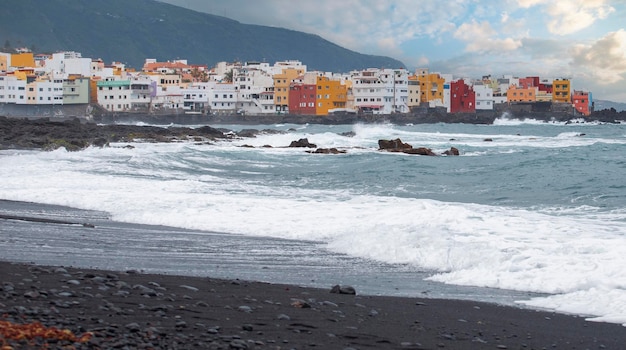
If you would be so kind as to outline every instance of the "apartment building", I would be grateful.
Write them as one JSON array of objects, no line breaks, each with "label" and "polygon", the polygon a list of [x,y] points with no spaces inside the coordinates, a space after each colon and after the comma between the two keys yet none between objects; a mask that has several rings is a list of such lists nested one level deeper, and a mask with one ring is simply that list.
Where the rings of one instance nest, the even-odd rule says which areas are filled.
[{"label": "apartment building", "polygon": [[574,90],[572,97],[572,102],[576,110],[584,116],[588,116],[593,110],[593,100],[591,92],[582,91],[578,90]]},{"label": "apartment building", "polygon": [[513,85],[508,87],[507,96],[507,103],[524,102],[536,102],[536,97],[538,88],[533,86],[525,87],[521,87]]},{"label": "apartment building", "polygon": [[131,80],[117,80],[113,78],[107,78],[97,82],[97,102],[108,111],[114,112],[131,111]]},{"label": "apartment building", "polygon": [[560,103],[571,103],[571,81],[568,79],[554,79],[552,85],[552,101]]},{"label": "apartment building", "polygon": [[455,81],[450,82],[450,101],[449,106],[447,109],[448,113],[468,113],[475,112],[476,108],[476,95],[473,87],[466,84],[463,78]]},{"label": "apartment building", "polygon": [[327,115],[333,111],[344,110],[346,109],[348,96],[347,87],[342,80],[333,78],[326,76],[317,76],[315,84],[315,89],[314,96],[316,97],[315,106],[315,115]]},{"label": "apartment building", "polygon": [[493,95],[493,90],[490,85],[486,85],[481,82],[473,85],[474,93],[475,91],[476,105],[476,110],[493,110],[495,102]]},{"label": "apartment building", "polygon": [[420,85],[420,102],[432,107],[441,106],[444,104],[444,84],[446,83],[446,79],[438,73],[429,73],[428,69],[422,68],[415,71]]},{"label": "apartment building", "polygon": [[401,69],[396,70],[390,69],[379,69],[372,68],[365,70],[351,72],[352,88],[352,93],[354,97],[354,107],[363,113],[381,114],[400,113],[405,113],[409,111],[408,102],[408,71]]}]

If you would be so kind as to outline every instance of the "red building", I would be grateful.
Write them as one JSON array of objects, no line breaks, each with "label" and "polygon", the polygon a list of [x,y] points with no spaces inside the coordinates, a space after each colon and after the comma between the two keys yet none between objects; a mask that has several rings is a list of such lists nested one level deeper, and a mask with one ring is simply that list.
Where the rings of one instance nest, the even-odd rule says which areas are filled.
[{"label": "red building", "polygon": [[316,115],[316,84],[310,84],[292,83],[290,86],[288,101],[289,101],[289,112],[293,114],[310,115]]},{"label": "red building", "polygon": [[592,98],[590,93],[583,91],[574,90],[572,96],[572,100],[573,104],[577,111],[586,116],[590,115],[592,108]]},{"label": "red building", "polygon": [[528,77],[526,78],[520,78],[519,81],[519,87],[522,88],[527,89],[533,87],[538,87],[539,82],[539,78],[537,77]]},{"label": "red building", "polygon": [[465,84],[464,79],[459,79],[461,80],[454,81],[450,83],[450,113],[462,113],[475,112],[476,108],[476,97],[473,88]]}]

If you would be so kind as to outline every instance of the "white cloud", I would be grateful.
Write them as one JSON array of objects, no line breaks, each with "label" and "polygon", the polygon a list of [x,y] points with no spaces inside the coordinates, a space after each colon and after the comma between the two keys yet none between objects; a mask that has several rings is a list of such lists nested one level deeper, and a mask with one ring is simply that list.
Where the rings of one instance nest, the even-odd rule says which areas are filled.
[{"label": "white cloud", "polygon": [[586,74],[597,79],[599,84],[610,84],[620,82],[626,80],[626,30],[622,29],[609,33],[590,45],[585,45],[579,44],[573,47],[572,52],[572,60],[571,64],[574,68],[582,71]]},{"label": "white cloud", "polygon": [[454,34],[454,37],[466,42],[465,50],[469,52],[502,52],[515,50],[519,48],[522,44],[521,40],[510,38],[496,38],[497,33],[487,21],[481,22],[471,21],[473,22],[461,24]]},{"label": "white cloud", "polygon": [[543,7],[545,13],[551,17],[547,22],[546,25],[550,33],[558,35],[568,35],[589,27],[599,20],[605,19],[609,14],[615,11],[613,7],[609,5],[608,0],[561,0],[557,1],[551,0],[518,0],[518,5],[522,8],[528,8],[539,5]]}]

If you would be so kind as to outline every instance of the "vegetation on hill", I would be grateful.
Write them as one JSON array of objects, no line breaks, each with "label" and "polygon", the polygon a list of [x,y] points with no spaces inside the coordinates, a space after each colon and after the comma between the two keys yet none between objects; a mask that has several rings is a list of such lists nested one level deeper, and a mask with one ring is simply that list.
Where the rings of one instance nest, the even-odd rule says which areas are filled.
[{"label": "vegetation on hill", "polygon": [[101,58],[106,62],[119,61],[140,69],[146,58],[155,58],[162,61],[180,58],[187,59],[189,63],[213,65],[221,61],[263,61],[271,63],[284,60],[300,60],[312,70],[339,72],[368,68],[404,68],[404,63],[389,57],[366,55],[345,49],[318,36],[280,28],[245,24],[223,17],[198,12],[152,0],[108,0],[104,1],[84,0],[5,0],[0,15],[0,42],[6,47],[27,47],[37,52],[80,51],[84,57]]}]

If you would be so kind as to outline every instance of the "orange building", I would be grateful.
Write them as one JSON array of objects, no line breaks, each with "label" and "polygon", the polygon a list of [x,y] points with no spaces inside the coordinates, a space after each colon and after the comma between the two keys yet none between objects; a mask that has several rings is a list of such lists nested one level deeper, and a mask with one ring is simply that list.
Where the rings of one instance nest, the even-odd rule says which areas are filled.
[{"label": "orange building", "polygon": [[417,79],[420,84],[420,102],[428,104],[430,102],[436,100],[440,100],[443,104],[443,94],[445,79],[437,73],[428,73],[428,69],[417,70]]},{"label": "orange building", "polygon": [[574,90],[572,97],[572,102],[577,111],[586,116],[590,115],[592,108],[592,98],[590,93],[584,91],[580,91]]},{"label": "orange building", "polygon": [[318,76],[316,83],[317,88],[316,109],[316,115],[328,115],[330,110],[340,108],[346,108],[347,102],[347,86],[343,84],[338,80],[333,80],[327,77],[322,76]]},{"label": "orange building", "polygon": [[10,54],[5,54],[0,52],[0,71],[7,71],[8,69],[9,64]]},{"label": "orange building", "polygon": [[527,88],[515,86],[516,85],[511,85],[507,91],[507,103],[516,102],[536,102],[537,91],[537,87],[527,87]]},{"label": "orange building", "polygon": [[569,79],[554,79],[553,82],[553,92],[552,94],[554,103],[555,102],[571,103],[571,83]]},{"label": "orange building", "polygon": [[274,99],[275,109],[277,113],[288,113],[289,109],[289,96],[290,86],[293,80],[305,73],[305,68],[284,68],[280,74],[276,74],[273,76],[274,86]]},{"label": "orange building", "polygon": [[11,66],[14,67],[35,67],[35,63],[34,56],[32,52],[27,52],[25,53],[21,53],[11,54]]}]

